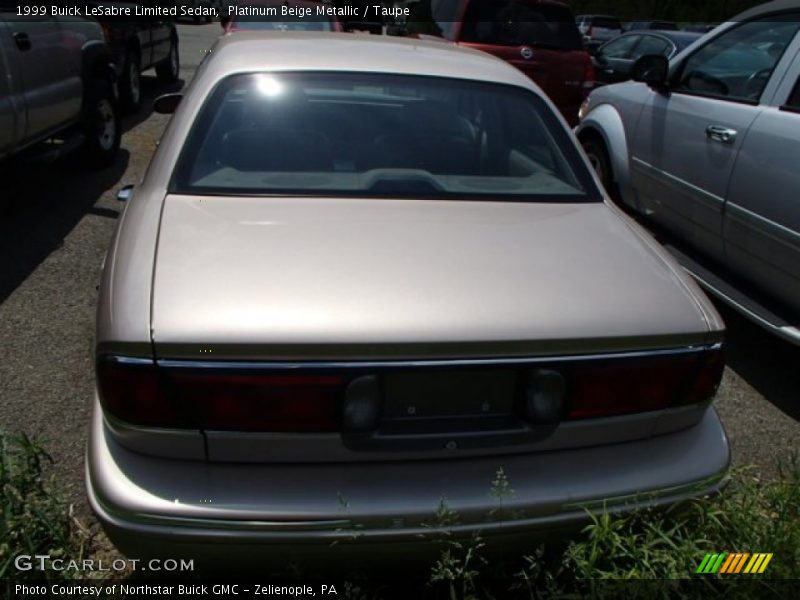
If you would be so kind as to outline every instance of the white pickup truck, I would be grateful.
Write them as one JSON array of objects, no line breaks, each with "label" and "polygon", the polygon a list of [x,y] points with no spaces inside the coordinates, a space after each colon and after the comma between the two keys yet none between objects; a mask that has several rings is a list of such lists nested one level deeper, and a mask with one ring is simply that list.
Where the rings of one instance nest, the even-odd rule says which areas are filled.
[{"label": "white pickup truck", "polygon": [[22,153],[35,153],[47,143],[48,151],[61,151],[81,147],[90,166],[102,167],[112,163],[119,147],[121,133],[115,91],[115,71],[111,52],[105,41],[101,26],[94,20],[56,17],[27,17],[18,15],[15,4],[0,1],[0,161]]}]

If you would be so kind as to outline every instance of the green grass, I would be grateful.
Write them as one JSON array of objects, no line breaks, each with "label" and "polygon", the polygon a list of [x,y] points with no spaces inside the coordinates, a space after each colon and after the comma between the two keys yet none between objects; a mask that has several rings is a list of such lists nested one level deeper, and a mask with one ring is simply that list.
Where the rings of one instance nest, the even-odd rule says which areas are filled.
[{"label": "green grass", "polygon": [[[429,585],[438,591],[438,596],[450,600],[506,597],[510,594],[529,598],[552,597],[583,597],[589,581],[647,580],[661,583],[651,588],[607,588],[600,596],[614,596],[614,589],[630,599],[632,591],[640,590],[646,598],[668,598],[685,589],[663,584],[663,580],[690,580],[691,589],[707,597],[715,588],[745,584],[742,595],[762,595],[769,586],[756,590],[751,586],[759,581],[800,578],[800,467],[796,459],[780,466],[777,480],[762,482],[747,467],[733,471],[731,484],[717,497],[700,499],[662,511],[643,511],[620,516],[589,513],[590,523],[574,538],[563,543],[538,546],[518,562],[490,568],[482,556],[483,542],[479,538],[470,543],[449,541],[439,560],[431,569]],[[705,553],[766,552],[775,554],[764,575],[696,575],[695,571]]]},{"label": "green grass", "polygon": [[71,514],[71,507],[65,504],[56,492],[52,481],[45,481],[43,470],[46,462],[51,462],[50,457],[40,445],[23,434],[11,435],[0,431],[0,507],[2,514],[0,521],[0,579],[13,579],[16,583],[35,580],[57,581],[74,576],[74,572],[46,570],[18,570],[13,563],[18,555],[49,555],[53,558],[66,557],[81,560],[85,554],[88,538]]},{"label": "green grass", "polygon": [[[441,553],[422,580],[411,583],[422,589],[418,596],[454,600],[497,598],[584,597],[588,580],[594,586],[619,580],[656,580],[655,588],[636,587],[643,595],[631,594],[631,589],[615,590],[626,597],[668,598],[676,592],[664,580],[688,580],[708,598],[713,594],[711,586],[727,582],[800,578],[800,465],[796,459],[779,466],[779,475],[775,480],[760,481],[749,468],[736,469],[731,475],[731,484],[717,497],[700,499],[662,511],[646,511],[619,516],[589,513],[589,524],[573,539],[533,546],[528,554],[499,564],[486,559],[486,545],[479,535],[467,540],[454,538],[445,531],[459,522],[459,515],[442,501],[434,519],[430,541],[441,546]],[[21,434],[13,436],[0,432],[0,504],[3,514],[0,523],[0,579],[22,582],[43,579],[53,582],[82,575],[74,571],[18,571],[14,566],[15,556],[43,554],[79,560],[94,551],[91,538],[72,516],[70,507],[60,498],[52,481],[45,481],[43,470],[50,457],[38,443]],[[706,553],[767,552],[775,554],[764,575],[696,575],[695,570]],[[514,519],[516,515],[505,506],[514,496],[513,483],[500,468],[489,488],[496,505],[486,517],[492,520]],[[383,582],[370,580],[370,574],[342,586],[342,598],[367,599],[383,597]],[[616,597],[607,589],[597,597]]]}]

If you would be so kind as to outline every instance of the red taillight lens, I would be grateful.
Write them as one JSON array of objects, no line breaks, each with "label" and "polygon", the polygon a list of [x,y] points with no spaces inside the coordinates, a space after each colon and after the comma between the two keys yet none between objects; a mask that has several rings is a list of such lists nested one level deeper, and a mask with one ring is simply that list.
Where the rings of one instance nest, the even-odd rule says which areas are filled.
[{"label": "red taillight lens", "polygon": [[105,411],[112,416],[134,425],[165,427],[180,427],[184,425],[173,405],[163,392],[163,388],[160,382],[158,369],[152,360],[144,359],[109,358],[102,357],[97,361],[96,369],[99,397]]},{"label": "red taillight lens", "polygon": [[206,372],[200,369],[170,371],[168,368],[166,378],[169,383],[169,391],[179,406],[196,419],[199,428],[211,430],[265,431],[278,432],[330,432],[339,430],[341,404],[344,394],[344,379],[339,376],[315,375],[282,375]]},{"label": "red taillight lens", "polygon": [[129,424],[154,427],[277,432],[329,432],[339,430],[341,407],[345,389],[344,379],[340,376],[247,374],[239,372],[223,373],[210,369],[174,369],[158,367],[153,361],[121,358],[100,358],[97,363],[97,372],[99,395],[104,409],[108,414]]},{"label": "red taillight lens", "polygon": [[707,401],[714,395],[721,378],[724,366],[721,350],[709,350],[705,352],[632,359],[604,360],[574,366],[569,374],[570,388],[570,406],[567,419],[584,419],[650,411]]}]

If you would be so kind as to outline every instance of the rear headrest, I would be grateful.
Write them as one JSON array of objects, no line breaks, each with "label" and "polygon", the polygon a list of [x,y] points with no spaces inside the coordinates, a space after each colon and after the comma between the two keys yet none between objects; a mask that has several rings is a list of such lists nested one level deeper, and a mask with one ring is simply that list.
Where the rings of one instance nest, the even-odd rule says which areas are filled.
[{"label": "rear headrest", "polygon": [[332,171],[332,158],[329,140],[322,134],[308,130],[295,130],[256,128],[232,130],[224,135],[221,155],[223,164],[240,171],[289,172],[306,171]]}]

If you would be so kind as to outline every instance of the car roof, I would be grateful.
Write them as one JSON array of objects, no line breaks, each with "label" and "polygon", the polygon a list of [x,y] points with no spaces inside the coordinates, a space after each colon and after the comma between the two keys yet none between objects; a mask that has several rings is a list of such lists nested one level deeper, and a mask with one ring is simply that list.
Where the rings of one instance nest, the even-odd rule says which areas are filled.
[{"label": "car roof", "polygon": [[740,21],[776,12],[780,12],[786,10],[796,10],[800,9],[800,0],[777,0],[764,3],[743,12],[727,20],[730,21]]},{"label": "car roof", "polygon": [[278,31],[237,31],[236,33],[223,35],[211,50],[212,56],[207,66],[208,76],[218,79],[233,73],[261,71],[333,71],[372,72],[430,76],[446,78],[459,78],[508,84],[538,90],[536,86],[521,72],[504,61],[486,53],[460,47],[445,41],[431,41],[407,38],[322,32]]}]

